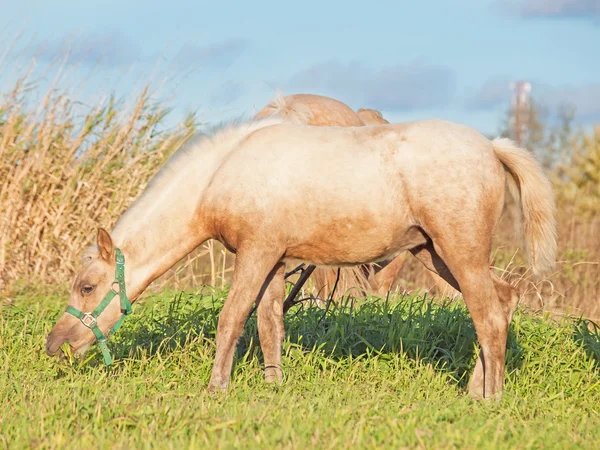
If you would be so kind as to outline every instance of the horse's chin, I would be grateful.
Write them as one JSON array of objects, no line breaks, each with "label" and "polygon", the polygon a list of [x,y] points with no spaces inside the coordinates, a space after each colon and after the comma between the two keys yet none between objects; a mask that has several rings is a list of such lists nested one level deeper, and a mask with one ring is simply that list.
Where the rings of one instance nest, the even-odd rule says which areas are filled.
[{"label": "horse's chin", "polygon": [[70,348],[70,353],[74,356],[80,358],[87,352],[94,342],[82,343],[81,344],[75,343],[76,344],[71,343],[65,338],[54,338],[51,333],[47,341],[46,348],[46,354],[51,357],[55,357],[59,360],[64,360],[66,357],[65,353],[61,348],[63,344],[68,343]]}]

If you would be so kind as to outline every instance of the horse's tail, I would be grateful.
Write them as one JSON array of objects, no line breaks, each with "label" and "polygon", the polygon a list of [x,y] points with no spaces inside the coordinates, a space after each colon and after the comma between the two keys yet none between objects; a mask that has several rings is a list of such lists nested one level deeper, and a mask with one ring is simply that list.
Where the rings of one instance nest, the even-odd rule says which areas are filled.
[{"label": "horse's tail", "polygon": [[281,91],[277,91],[275,98],[265,107],[256,114],[256,118],[263,118],[273,116],[280,117],[290,122],[300,124],[308,124],[312,117],[312,112],[309,107],[299,102],[295,102],[289,97],[285,97]]},{"label": "horse's tail", "polygon": [[522,226],[526,249],[534,274],[541,275],[551,270],[555,266],[557,247],[556,208],[551,183],[544,174],[541,166],[531,153],[526,150],[519,148],[509,139],[500,138],[492,141],[492,145],[496,156],[502,163],[513,179],[516,185],[516,189],[510,189],[520,206],[522,218]]}]

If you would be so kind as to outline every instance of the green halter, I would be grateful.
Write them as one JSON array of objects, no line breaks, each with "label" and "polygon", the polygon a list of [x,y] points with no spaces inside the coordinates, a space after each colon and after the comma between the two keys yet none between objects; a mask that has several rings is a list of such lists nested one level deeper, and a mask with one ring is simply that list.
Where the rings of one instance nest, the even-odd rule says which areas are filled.
[{"label": "green halter", "polygon": [[[109,336],[117,331],[120,327],[126,316],[132,313],[131,303],[126,294],[124,268],[125,262],[125,258],[121,252],[117,247],[116,252],[116,272],[115,279],[111,285],[111,289],[98,306],[91,312],[83,312],[71,306],[66,307],[66,312],[74,316],[80,320],[82,324],[91,329],[97,340],[103,355],[104,359],[106,365],[111,365],[113,361],[106,342]],[[108,333],[106,338],[97,324],[97,319],[110,303],[116,295],[119,295],[120,301],[120,305],[123,315],[115,325]],[[114,289],[115,284],[118,284],[118,292]]]}]

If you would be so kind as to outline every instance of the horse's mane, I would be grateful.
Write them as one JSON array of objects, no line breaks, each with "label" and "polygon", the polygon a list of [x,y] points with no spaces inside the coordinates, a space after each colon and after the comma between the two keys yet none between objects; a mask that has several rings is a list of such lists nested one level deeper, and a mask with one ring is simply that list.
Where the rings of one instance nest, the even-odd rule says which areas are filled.
[{"label": "horse's mane", "polygon": [[189,192],[185,193],[180,192],[190,185],[196,184],[199,177],[208,180],[213,174],[206,171],[214,165],[214,161],[224,159],[229,152],[233,150],[240,141],[258,129],[285,122],[281,117],[270,117],[263,119],[248,119],[239,118],[223,122],[209,128],[193,137],[174,153],[161,168],[151,179],[140,196],[126,212],[122,215],[114,229],[113,235],[125,227],[129,217],[143,216],[146,211],[151,210],[159,206],[159,200],[165,197],[169,197],[166,201],[171,201],[175,198],[182,195],[189,196]]},{"label": "horse's mane", "polygon": [[180,175],[183,170],[191,165],[202,164],[202,156],[208,152],[228,152],[245,137],[257,130],[265,127],[283,122],[282,118],[271,117],[259,120],[239,118],[221,122],[194,136],[170,157],[164,165],[150,181],[142,197],[149,191],[169,183],[174,176]]},{"label": "horse's mane", "polygon": [[369,112],[373,114],[379,118],[381,118],[383,119],[382,113],[378,110],[367,108],[359,108],[357,111],[358,113],[363,112]]},{"label": "horse's mane", "polygon": [[289,98],[284,96],[282,92],[278,90],[274,98],[265,109],[267,114],[266,117],[280,117],[290,122],[298,124],[308,124],[313,116],[312,110],[307,106],[299,102],[294,102]]}]

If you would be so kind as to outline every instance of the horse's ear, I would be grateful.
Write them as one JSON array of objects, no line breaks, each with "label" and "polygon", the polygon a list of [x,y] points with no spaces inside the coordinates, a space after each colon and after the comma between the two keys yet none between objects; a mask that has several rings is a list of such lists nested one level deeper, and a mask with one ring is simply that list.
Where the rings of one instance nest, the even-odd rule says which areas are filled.
[{"label": "horse's ear", "polygon": [[99,228],[97,236],[97,244],[99,252],[101,258],[108,262],[112,262],[114,259],[114,249],[112,240],[108,232],[104,228]]}]

